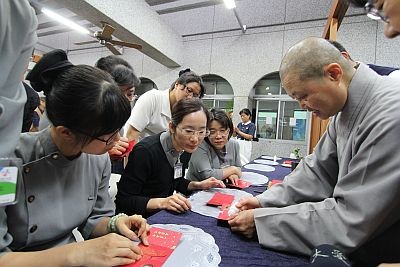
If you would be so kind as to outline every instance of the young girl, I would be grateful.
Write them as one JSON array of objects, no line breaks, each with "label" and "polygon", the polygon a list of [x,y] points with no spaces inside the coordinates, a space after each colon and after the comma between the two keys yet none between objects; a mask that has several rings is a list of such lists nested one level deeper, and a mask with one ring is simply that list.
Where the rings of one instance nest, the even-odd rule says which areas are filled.
[{"label": "young girl", "polygon": [[208,134],[207,126],[208,116],[208,112],[200,100],[194,99],[183,99],[176,104],[172,110],[172,116],[168,131],[145,138],[136,145],[130,155],[128,163],[118,185],[118,192],[116,198],[116,209],[121,212],[132,214],[136,213],[147,216],[161,209],[165,209],[177,212],[184,212],[191,208],[191,205],[187,198],[180,194],[174,194],[174,189],[186,195],[191,191],[196,190],[209,189],[213,187],[225,187],[222,182],[214,178],[210,178],[200,182],[185,180],[183,171],[187,168],[190,157],[190,153],[194,152],[203,140]]},{"label": "young girl", "polygon": [[225,112],[221,110],[216,110],[212,109],[210,113],[210,120],[208,128],[210,132],[209,136],[205,138],[205,140],[193,154],[191,158],[187,178],[193,181],[200,181],[212,177],[222,180],[228,178],[234,185],[241,176],[240,166],[241,168],[239,145],[235,140],[230,139],[233,132],[233,126],[232,122]]},{"label": "young girl", "polygon": [[[115,266],[132,263],[141,257],[141,250],[131,242],[139,236],[146,245],[148,225],[141,216],[128,216],[121,214],[110,218],[114,213],[113,204],[108,194],[110,171],[110,161],[107,152],[119,139],[119,130],[129,116],[129,103],[108,74],[93,67],[82,65],[74,66],[68,60],[64,51],[56,50],[45,55],[32,71],[31,85],[37,90],[43,89],[46,96],[46,108],[52,126],[36,133],[22,134],[15,151],[16,156],[23,160],[23,175],[17,203],[0,209],[0,250],[3,254],[0,258],[0,266]],[[87,241],[76,243],[71,230],[77,227]]]}]

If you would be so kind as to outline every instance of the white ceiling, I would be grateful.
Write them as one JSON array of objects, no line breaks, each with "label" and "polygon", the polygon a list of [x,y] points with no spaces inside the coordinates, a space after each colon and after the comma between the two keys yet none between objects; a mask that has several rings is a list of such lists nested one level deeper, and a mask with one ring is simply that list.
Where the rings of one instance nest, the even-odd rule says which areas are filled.
[{"label": "white ceiling", "polygon": [[[222,0],[145,0],[150,9],[154,10],[165,24],[182,37],[200,36],[205,34],[235,31],[240,30],[239,25],[233,11],[225,8]],[[271,27],[280,25],[297,23],[303,21],[310,21],[323,20],[328,17],[333,0],[236,0],[237,12],[240,17],[242,22],[247,25],[248,29],[255,29],[265,27]],[[39,44],[45,47],[48,45],[49,50],[53,48],[59,48],[71,50],[94,47],[99,47],[101,44],[93,44],[82,46],[77,46],[72,43],[91,40],[90,37],[75,33],[68,28],[53,21],[44,14],[40,12],[38,6],[44,6],[54,10],[61,15],[69,18],[81,25],[94,31],[100,30],[100,28],[62,6],[59,0],[30,0],[33,6],[36,6],[37,15],[39,23],[38,28]],[[67,40],[64,47],[54,47],[56,42],[52,42],[54,38],[62,40]],[[353,15],[362,13],[362,10],[350,8],[347,14]],[[114,25],[117,32],[119,25]],[[137,16],[141,14],[131,13]],[[138,0],[128,0],[131,1],[140,1]]]}]

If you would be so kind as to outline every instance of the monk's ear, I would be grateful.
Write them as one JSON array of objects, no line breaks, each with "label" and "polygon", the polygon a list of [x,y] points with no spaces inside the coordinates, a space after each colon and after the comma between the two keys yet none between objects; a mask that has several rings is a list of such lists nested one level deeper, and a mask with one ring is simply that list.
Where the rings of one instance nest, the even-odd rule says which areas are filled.
[{"label": "monk's ear", "polygon": [[325,74],[327,75],[329,79],[333,81],[337,81],[341,79],[343,75],[343,70],[339,64],[337,63],[332,63],[324,67]]}]

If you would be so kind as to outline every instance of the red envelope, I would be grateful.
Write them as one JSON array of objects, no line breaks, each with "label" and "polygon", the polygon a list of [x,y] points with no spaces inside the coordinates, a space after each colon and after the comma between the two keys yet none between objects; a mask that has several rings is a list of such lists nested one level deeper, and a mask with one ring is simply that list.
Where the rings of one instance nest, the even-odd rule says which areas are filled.
[{"label": "red envelope", "polygon": [[270,182],[269,180],[268,187],[269,188],[271,188],[273,185],[278,184],[284,182],[281,180],[271,180]]},{"label": "red envelope", "polygon": [[230,206],[234,199],[234,196],[217,192],[214,195],[207,203],[207,205],[216,206],[224,206],[222,205]]},{"label": "red envelope", "polygon": [[176,247],[181,239],[182,233],[178,232],[155,227],[152,227],[148,236],[149,246],[145,246],[142,244],[138,245],[143,253],[142,258],[138,261],[128,265],[124,265],[123,267],[140,267],[145,266],[160,267],[166,262],[168,258]]},{"label": "red envelope", "polygon": [[162,228],[152,227],[148,236],[148,241],[150,245],[155,245],[168,248],[171,249],[175,249],[181,239],[182,233],[175,231],[163,229]]},{"label": "red envelope", "polygon": [[125,152],[121,155],[117,156],[114,157],[118,158],[122,158],[128,155],[132,150],[135,144],[135,140],[131,140],[130,142],[129,140],[129,145]]},{"label": "red envelope", "polygon": [[168,257],[172,254],[173,250],[173,249],[152,244],[147,247],[141,244],[139,244],[140,249],[142,250],[143,254],[142,258],[140,260],[128,265],[124,265],[123,267],[140,267],[145,266],[160,267],[167,261]]},{"label": "red envelope", "polygon": [[219,213],[218,220],[227,221],[229,217],[228,210],[229,212],[229,206],[225,206],[225,205],[221,207],[221,212]]},{"label": "red envelope", "polygon": [[249,182],[244,180],[240,180],[240,179],[237,181],[237,185],[235,185],[231,183],[226,184],[226,187],[230,188],[239,189],[243,189],[248,187],[252,184]]}]

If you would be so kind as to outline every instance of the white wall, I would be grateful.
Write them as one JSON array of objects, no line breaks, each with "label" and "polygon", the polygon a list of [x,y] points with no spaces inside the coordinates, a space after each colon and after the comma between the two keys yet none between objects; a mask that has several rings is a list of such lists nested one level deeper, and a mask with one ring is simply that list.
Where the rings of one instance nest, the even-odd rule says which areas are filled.
[{"label": "white wall", "polygon": [[[150,78],[156,83],[159,89],[167,89],[176,78],[180,69],[189,67],[200,75],[211,73],[223,77],[232,85],[235,97],[234,114],[234,123],[239,122],[239,110],[251,103],[249,96],[254,84],[265,75],[278,70],[282,56],[292,45],[308,36],[322,36],[327,17],[332,1],[324,0],[286,0],[286,7],[282,4],[283,0],[243,0],[237,2],[239,14],[243,22],[250,27],[254,24],[258,28],[250,29],[244,34],[239,30],[210,34],[199,34],[216,30],[224,30],[224,20],[236,18],[223,15],[227,11],[223,5],[217,5],[215,9],[214,23],[210,22],[210,12],[214,10],[214,6],[162,15],[161,17],[178,32],[183,35],[196,34],[184,37],[183,56],[184,62],[181,68],[171,69],[165,67],[137,51],[133,49],[125,49],[123,57],[130,62],[139,76]],[[338,41],[344,45],[355,60],[389,66],[400,67],[400,38],[388,41],[383,35],[383,24],[371,20],[364,15],[344,18],[338,36]],[[300,147],[304,156],[307,150],[307,146],[300,146],[291,142],[274,142],[262,140],[254,151],[253,158],[261,154],[273,154],[287,156],[296,147]],[[70,60],[75,63],[84,63],[92,65],[100,57],[108,54],[107,50],[102,49],[92,51],[70,52]],[[252,12],[241,12],[240,6],[253,5]],[[361,9],[349,9],[348,14],[362,13]],[[195,26],[189,27],[188,22]]]}]

